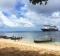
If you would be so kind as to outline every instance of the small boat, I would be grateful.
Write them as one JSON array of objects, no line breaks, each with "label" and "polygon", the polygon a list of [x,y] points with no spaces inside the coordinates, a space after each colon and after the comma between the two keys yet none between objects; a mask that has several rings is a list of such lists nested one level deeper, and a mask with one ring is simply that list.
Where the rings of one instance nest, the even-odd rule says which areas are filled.
[{"label": "small boat", "polygon": [[21,37],[13,37],[15,36],[11,37],[11,40],[19,40],[23,38]]},{"label": "small boat", "polygon": [[50,39],[44,40],[38,40],[34,39],[34,42],[37,43],[48,42],[54,41],[53,40],[51,37]]}]

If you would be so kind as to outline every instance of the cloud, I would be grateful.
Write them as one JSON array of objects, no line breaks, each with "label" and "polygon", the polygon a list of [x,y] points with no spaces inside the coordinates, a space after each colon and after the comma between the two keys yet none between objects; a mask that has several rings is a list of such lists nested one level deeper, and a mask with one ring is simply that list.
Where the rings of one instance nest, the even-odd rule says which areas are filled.
[{"label": "cloud", "polygon": [[10,18],[8,18],[5,16],[4,15],[1,10],[0,13],[0,18],[2,21],[2,22],[5,26],[12,27],[33,27],[34,26],[31,22],[24,18],[22,18],[16,19],[18,18],[14,15],[11,15]]},{"label": "cloud", "polygon": [[2,7],[7,8],[14,7],[15,3],[16,5],[16,0],[0,0],[0,7],[4,8]]},{"label": "cloud", "polygon": [[52,12],[52,17],[60,17],[60,12],[54,12],[53,14]]},{"label": "cloud", "polygon": [[36,4],[38,5],[33,5],[28,1],[30,0],[0,0],[0,23],[1,21],[0,25],[3,25],[5,27],[16,28],[20,28],[20,27],[24,28],[28,27],[32,27],[36,29],[39,29],[40,31],[40,27],[44,24],[53,24],[59,26],[60,26],[60,18],[59,20],[60,16],[60,0],[54,0],[53,4],[52,1],[53,0],[48,0],[48,1],[47,5],[42,5]]},{"label": "cloud", "polygon": [[4,26],[1,20],[0,23],[0,29],[3,29],[4,27]]},{"label": "cloud", "polygon": [[0,0],[0,11],[2,11],[5,15],[5,17],[7,13],[7,16],[11,16],[13,14],[19,17],[19,15],[25,10],[20,9],[25,6],[24,5],[24,4],[19,1],[21,0]]},{"label": "cloud", "polygon": [[[48,1],[47,5],[41,5],[39,4],[35,5],[31,5],[33,4],[29,3],[29,0],[27,2],[26,0],[24,1],[22,0],[22,2],[24,2],[29,10],[33,11],[40,14],[43,14],[47,16],[49,15],[49,16],[54,12],[60,11],[60,0],[56,0],[52,1],[53,0],[48,0]],[[52,2],[53,2],[53,3],[52,4]]]},{"label": "cloud", "polygon": [[25,18],[20,18],[19,21],[19,23],[23,25],[25,27],[34,27],[34,24],[30,21]]},{"label": "cloud", "polygon": [[10,27],[14,27],[18,26],[18,24],[11,21],[5,16],[3,14],[1,10],[0,12],[0,19],[1,19],[3,24]]},{"label": "cloud", "polygon": [[43,14],[39,14],[35,12],[28,10],[30,11],[28,11],[23,15],[27,18],[26,19],[33,23],[36,27],[38,26],[39,27],[47,21],[47,17],[42,15]]},{"label": "cloud", "polygon": [[7,13],[11,13],[13,10],[16,4],[16,0],[0,0],[0,11],[7,12]]},{"label": "cloud", "polygon": [[24,1],[22,0],[22,2],[27,6],[25,7],[29,9],[27,9],[28,13],[27,11],[24,15],[27,19],[28,17],[28,20],[32,22],[36,27],[40,27],[44,24],[50,24],[57,25],[59,28],[60,24],[60,0],[54,0],[53,4],[52,1],[53,0],[48,0],[48,1],[47,5],[42,5],[36,4],[38,5],[33,5],[30,3],[28,3],[30,2],[26,0]]}]

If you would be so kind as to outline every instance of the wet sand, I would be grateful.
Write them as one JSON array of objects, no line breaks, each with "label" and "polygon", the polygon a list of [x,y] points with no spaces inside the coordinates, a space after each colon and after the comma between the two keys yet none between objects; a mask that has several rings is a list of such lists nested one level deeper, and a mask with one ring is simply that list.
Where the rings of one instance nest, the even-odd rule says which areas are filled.
[{"label": "wet sand", "polygon": [[27,42],[20,40],[21,41],[16,41],[8,39],[0,39],[0,56],[60,56],[60,46],[58,44],[57,46],[55,45],[45,43],[41,43],[37,44],[32,42]]}]

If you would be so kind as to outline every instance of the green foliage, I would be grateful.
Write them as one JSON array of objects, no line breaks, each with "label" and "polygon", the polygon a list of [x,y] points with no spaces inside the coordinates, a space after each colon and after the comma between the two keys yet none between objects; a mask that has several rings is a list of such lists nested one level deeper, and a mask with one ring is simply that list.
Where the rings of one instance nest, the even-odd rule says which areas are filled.
[{"label": "green foliage", "polygon": [[29,0],[30,2],[31,3],[35,5],[36,4],[40,3],[40,5],[42,5],[44,1],[45,5],[46,5],[48,0]]}]

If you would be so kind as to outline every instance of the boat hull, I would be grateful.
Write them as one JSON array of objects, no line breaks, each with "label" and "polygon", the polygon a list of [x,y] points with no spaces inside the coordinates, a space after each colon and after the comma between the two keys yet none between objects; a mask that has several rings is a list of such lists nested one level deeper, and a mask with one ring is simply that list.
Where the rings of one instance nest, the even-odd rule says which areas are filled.
[{"label": "boat hull", "polygon": [[43,31],[58,31],[58,29],[40,29]]},{"label": "boat hull", "polygon": [[35,43],[39,43],[46,42],[51,42],[53,40],[43,40],[37,41],[39,40],[34,40]]}]

